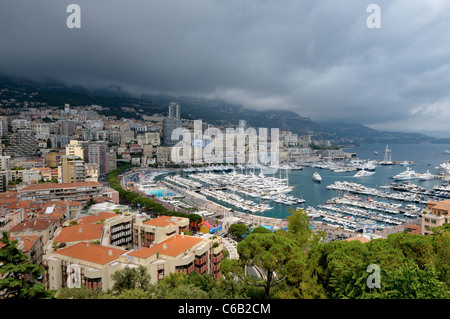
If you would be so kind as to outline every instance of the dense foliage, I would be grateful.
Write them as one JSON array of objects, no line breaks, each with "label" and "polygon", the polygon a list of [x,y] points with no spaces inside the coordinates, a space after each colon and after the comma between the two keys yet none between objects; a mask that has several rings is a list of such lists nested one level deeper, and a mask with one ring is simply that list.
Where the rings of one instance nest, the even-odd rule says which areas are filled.
[{"label": "dense foliage", "polygon": [[43,268],[30,262],[28,256],[23,254],[21,250],[17,248],[17,240],[9,240],[8,232],[3,232],[0,241],[0,299],[9,299],[13,298],[30,299],[52,298],[54,291],[46,291],[44,284],[36,282],[37,280],[44,272]]},{"label": "dense foliage", "polygon": [[[217,280],[207,274],[201,275],[195,272],[188,275],[181,273],[173,273],[152,285],[145,268],[122,269],[113,275],[116,284],[110,291],[90,290],[86,288],[65,288],[58,292],[56,298],[101,299],[187,299],[191,298],[206,299],[251,298],[255,299],[270,298],[295,299],[299,298],[322,299],[450,299],[450,229],[448,225],[434,229],[434,235],[424,236],[407,233],[390,234],[386,239],[374,239],[367,243],[356,241],[336,241],[323,243],[323,234],[315,232],[306,226],[309,221],[304,211],[290,211],[288,231],[268,232],[260,229],[248,234],[238,245],[239,260],[222,260],[221,270],[224,276]],[[8,296],[27,298],[43,298],[47,297],[41,284],[24,281],[24,274],[31,274],[35,277],[42,273],[37,266],[28,264],[15,246],[4,237],[2,241],[5,245],[0,251],[1,263],[2,289],[7,289]],[[368,284],[371,274],[368,270],[369,265],[378,265],[380,272],[380,287],[370,287]],[[260,276],[245,271],[252,267]]]},{"label": "dense foliage", "polygon": [[[323,234],[315,232],[308,227],[309,219],[304,211],[290,211],[288,231],[270,232],[259,230],[253,232],[245,231],[246,237],[238,243],[239,260],[223,260],[221,268],[224,277],[216,280],[209,275],[193,272],[187,276],[183,274],[172,274],[155,284],[150,284],[143,289],[137,286],[129,286],[125,289],[113,292],[92,293],[92,298],[135,298],[158,299],[198,298],[202,299],[249,298],[271,298],[294,299],[298,298],[319,299],[450,299],[449,285],[450,281],[450,230],[448,226],[435,229],[434,235],[423,236],[406,233],[391,234],[385,239],[375,239],[367,243],[356,241],[338,241],[323,243]],[[369,275],[368,266],[374,264],[380,267],[380,286],[370,288],[368,284]],[[244,271],[252,266],[261,276],[256,276]]]}]

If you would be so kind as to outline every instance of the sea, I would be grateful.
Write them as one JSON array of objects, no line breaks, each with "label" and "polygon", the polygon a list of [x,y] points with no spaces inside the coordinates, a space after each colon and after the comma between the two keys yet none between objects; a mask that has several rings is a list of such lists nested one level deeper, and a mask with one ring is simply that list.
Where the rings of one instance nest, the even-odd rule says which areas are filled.
[{"label": "sea", "polygon": [[[297,207],[306,208],[310,206],[315,208],[319,205],[323,204],[333,197],[340,197],[344,195],[345,191],[333,190],[328,189],[325,187],[332,184],[336,181],[346,181],[358,183],[368,187],[380,189],[380,186],[387,186],[395,180],[390,177],[406,170],[405,166],[397,164],[388,166],[378,165],[375,174],[371,176],[355,178],[354,175],[357,171],[351,172],[334,172],[330,170],[310,167],[305,167],[301,170],[281,170],[275,173],[275,177],[285,178],[287,176],[289,180],[289,186],[294,186],[293,191],[289,195],[304,199],[306,203],[290,206],[273,202],[269,203],[274,208],[258,215],[277,218],[286,218],[289,214],[289,207],[296,209]],[[440,144],[393,144],[388,146],[391,151],[391,160],[397,162],[402,162],[406,161],[415,163],[409,167],[417,173],[424,173],[428,170],[433,174],[437,173],[435,167],[449,160],[450,160],[450,155],[441,153],[445,150],[450,150],[450,145]],[[364,144],[360,146],[346,149],[343,151],[356,153],[357,159],[383,161],[386,144]],[[429,189],[436,185],[440,185],[443,181],[438,179],[423,181],[414,179],[409,182]],[[312,176],[317,171],[322,177],[322,182],[316,182],[312,180]],[[248,197],[238,194],[244,198],[255,201],[255,198]],[[416,203],[416,207],[421,205]],[[395,202],[393,199],[388,201]],[[404,204],[406,202],[397,202]]]}]

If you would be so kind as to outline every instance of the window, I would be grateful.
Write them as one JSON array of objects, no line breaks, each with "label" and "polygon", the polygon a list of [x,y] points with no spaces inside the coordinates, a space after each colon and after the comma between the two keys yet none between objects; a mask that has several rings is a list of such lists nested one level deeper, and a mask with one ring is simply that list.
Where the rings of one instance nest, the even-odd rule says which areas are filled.
[{"label": "window", "polygon": [[431,221],[427,218],[425,218],[425,222],[429,222]]},{"label": "window", "polygon": [[436,220],[431,220],[432,225],[433,224],[436,224]]}]

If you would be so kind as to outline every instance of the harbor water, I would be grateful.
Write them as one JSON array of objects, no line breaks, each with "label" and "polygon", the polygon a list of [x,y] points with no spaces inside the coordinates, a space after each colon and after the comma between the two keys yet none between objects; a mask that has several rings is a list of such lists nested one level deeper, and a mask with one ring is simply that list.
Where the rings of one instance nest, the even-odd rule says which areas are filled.
[{"label": "harbor water", "polygon": [[[266,201],[261,199],[257,199],[241,194],[238,195],[247,200],[251,200],[257,203],[269,203],[273,209],[257,214],[265,217],[286,218],[289,214],[289,207],[295,208],[299,207],[306,208],[309,206],[315,208],[325,203],[332,198],[337,197],[341,197],[347,192],[339,190],[330,190],[325,187],[332,184],[336,181],[344,181],[357,183],[371,188],[380,189],[380,186],[387,186],[394,181],[393,176],[406,170],[406,166],[397,164],[385,166],[378,165],[374,175],[362,177],[354,177],[356,171],[348,172],[335,172],[331,170],[311,167],[305,167],[301,170],[279,170],[273,175],[266,175],[271,176],[284,178],[288,177],[289,181],[289,186],[294,186],[293,191],[289,194],[295,197],[304,199],[306,203],[288,206],[284,204]],[[391,151],[391,159],[395,162],[401,162],[406,161],[415,163],[409,167],[417,173],[425,173],[428,169],[431,174],[437,174],[435,167],[445,162],[450,159],[450,155],[442,154],[443,150],[450,149],[450,145],[420,144],[416,145],[406,144],[393,144],[388,146]],[[385,144],[367,144],[362,146],[343,150],[346,152],[355,152],[358,159],[383,161],[384,155]],[[440,185],[443,181],[439,179],[427,180],[412,179],[408,181],[419,186],[429,189],[436,185]],[[312,181],[312,175],[317,172],[323,177],[321,182]],[[253,171],[249,169],[247,170],[237,170],[238,173],[250,173]],[[385,201],[403,203],[395,200],[384,199]],[[232,208],[225,203],[219,203],[225,206]],[[381,198],[373,198],[379,200],[384,200]],[[254,172],[259,175],[259,170]]]},{"label": "harbor water", "polygon": [[[380,189],[380,186],[386,186],[395,181],[391,178],[397,174],[406,170],[406,166],[398,165],[378,165],[374,175],[356,178],[354,176],[355,172],[334,172],[330,170],[310,167],[305,167],[301,170],[292,170],[288,172],[289,180],[289,184],[295,186],[292,195],[302,198],[306,201],[302,206],[306,207],[310,206],[315,207],[324,203],[331,198],[344,195],[344,191],[330,190],[325,187],[332,184],[336,181],[343,181],[354,182],[372,188]],[[430,144],[393,144],[388,146],[391,151],[391,159],[396,162],[411,161],[415,164],[409,167],[417,173],[424,173],[428,170],[433,174],[437,173],[435,167],[445,162],[450,159],[450,155],[441,153],[445,150],[450,149],[450,145]],[[356,153],[357,158],[360,159],[383,161],[386,144],[367,144],[344,150],[346,152],[351,152]],[[263,213],[264,216],[284,218],[288,215],[288,207],[285,205],[273,205],[274,209]],[[408,182],[430,189],[434,186],[442,184],[442,180],[437,179],[431,180],[423,180],[413,179]],[[312,180],[312,176],[316,171],[321,175],[322,179],[320,183]],[[280,173],[284,176],[286,173],[283,171]]]}]

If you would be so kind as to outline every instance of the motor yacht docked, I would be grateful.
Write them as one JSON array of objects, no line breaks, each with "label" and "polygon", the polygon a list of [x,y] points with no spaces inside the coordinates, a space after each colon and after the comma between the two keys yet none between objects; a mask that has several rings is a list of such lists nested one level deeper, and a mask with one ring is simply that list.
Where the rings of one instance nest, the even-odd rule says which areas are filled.
[{"label": "motor yacht docked", "polygon": [[416,179],[419,177],[414,170],[413,170],[409,167],[407,167],[407,169],[405,171],[398,174],[392,177],[396,180],[405,180]]},{"label": "motor yacht docked", "polygon": [[375,172],[373,171],[368,171],[364,169],[360,170],[353,176],[356,177],[362,177],[371,176],[375,174]]}]

